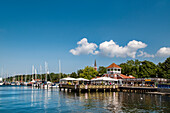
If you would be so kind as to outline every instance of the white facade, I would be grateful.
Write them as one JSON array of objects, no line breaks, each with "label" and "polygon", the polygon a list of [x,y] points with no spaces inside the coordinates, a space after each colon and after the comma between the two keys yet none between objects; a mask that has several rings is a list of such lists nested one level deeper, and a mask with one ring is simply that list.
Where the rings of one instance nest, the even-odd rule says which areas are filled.
[{"label": "white facade", "polygon": [[112,68],[108,68],[107,70],[107,74],[121,74],[121,68],[118,68],[114,67]]}]

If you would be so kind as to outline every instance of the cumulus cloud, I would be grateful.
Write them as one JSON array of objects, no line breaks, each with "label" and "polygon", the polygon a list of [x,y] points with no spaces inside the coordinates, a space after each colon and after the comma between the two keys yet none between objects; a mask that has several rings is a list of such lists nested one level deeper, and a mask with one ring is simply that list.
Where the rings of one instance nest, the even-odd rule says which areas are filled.
[{"label": "cumulus cloud", "polygon": [[74,55],[78,55],[85,54],[88,55],[86,54],[91,54],[95,55],[99,53],[100,52],[95,50],[99,47],[94,43],[88,43],[88,40],[85,38],[84,38],[78,42],[77,43],[78,47],[74,49],[71,49],[70,52]]},{"label": "cumulus cloud", "polygon": [[170,47],[164,47],[160,48],[157,52],[156,55],[160,57],[165,57],[170,56]]},{"label": "cumulus cloud", "polygon": [[[94,55],[101,54],[108,57],[121,57],[125,58],[128,57],[135,58],[137,53],[139,51],[140,54],[137,55],[139,57],[149,57],[153,58],[157,56],[161,57],[165,57],[170,56],[170,47],[163,47],[158,50],[156,54],[150,54],[146,52],[140,50],[140,49],[148,47],[146,46],[148,45],[140,41],[133,40],[129,42],[126,46],[121,46],[117,44],[112,40],[103,42],[99,45],[99,49],[98,46],[94,43],[89,43],[87,39],[85,38],[84,38],[78,42],[77,43],[78,47],[74,48],[76,49],[71,49],[70,52],[71,53],[74,55],[80,55],[84,54],[85,55],[92,54]],[[98,48],[99,50],[99,51],[97,50]]]},{"label": "cumulus cloud", "polygon": [[138,49],[145,48],[147,45],[144,43],[140,41],[133,40],[128,43],[127,46],[123,46],[125,47],[117,45],[113,40],[108,41],[110,42],[106,41],[100,44],[99,49],[100,49],[100,53],[106,56],[111,57],[116,57],[114,56],[119,57],[130,57],[134,58],[136,57],[136,53]]},{"label": "cumulus cloud", "polygon": [[140,52],[139,50],[140,54],[136,56],[141,57],[149,57],[153,58],[156,57],[152,54],[149,54],[145,52],[141,51]]}]

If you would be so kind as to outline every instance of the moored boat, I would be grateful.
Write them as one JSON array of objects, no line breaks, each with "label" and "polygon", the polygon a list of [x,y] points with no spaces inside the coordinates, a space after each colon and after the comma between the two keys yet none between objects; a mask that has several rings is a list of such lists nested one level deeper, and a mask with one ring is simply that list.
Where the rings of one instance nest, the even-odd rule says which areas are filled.
[{"label": "moored boat", "polygon": [[11,85],[16,85],[16,83],[15,82],[11,82],[10,86]]},{"label": "moored boat", "polygon": [[3,79],[1,77],[0,80],[0,85],[4,85]]}]

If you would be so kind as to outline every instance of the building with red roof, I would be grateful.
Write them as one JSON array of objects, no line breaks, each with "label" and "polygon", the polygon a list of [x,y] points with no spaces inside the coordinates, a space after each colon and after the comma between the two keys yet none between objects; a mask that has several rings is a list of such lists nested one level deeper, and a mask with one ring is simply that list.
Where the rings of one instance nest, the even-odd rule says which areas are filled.
[{"label": "building with red roof", "polygon": [[109,77],[116,79],[123,79],[132,78],[136,78],[132,76],[128,76],[121,74],[121,70],[122,68],[114,63],[113,63],[107,67],[107,74],[105,74],[102,76]]}]

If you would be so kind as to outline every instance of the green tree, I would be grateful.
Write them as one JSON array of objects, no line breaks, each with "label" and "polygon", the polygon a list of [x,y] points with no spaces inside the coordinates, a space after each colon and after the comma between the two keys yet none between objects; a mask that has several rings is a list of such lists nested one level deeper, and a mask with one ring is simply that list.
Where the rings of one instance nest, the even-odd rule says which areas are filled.
[{"label": "green tree", "polygon": [[80,73],[80,77],[87,79],[91,80],[89,79],[96,77],[96,75],[99,73],[92,67],[86,66],[85,69],[81,70],[84,72],[82,73]]},{"label": "green tree", "polygon": [[70,75],[70,77],[74,78],[78,78],[78,75],[74,72],[73,71]]},{"label": "green tree", "polygon": [[147,61],[146,60],[141,62],[143,64],[139,66],[139,73],[140,77],[145,78],[156,77],[157,67],[153,62]]},{"label": "green tree", "polygon": [[81,69],[80,68],[77,72],[78,76],[82,73],[83,73],[83,70]]},{"label": "green tree", "polygon": [[162,63],[158,63],[158,77],[169,78],[170,78],[170,57],[169,57]]},{"label": "green tree", "polygon": [[139,77],[138,73],[139,75],[139,67],[141,63],[142,62],[138,60],[132,61],[134,60],[129,60],[125,63],[121,63],[120,66],[122,68],[121,72],[123,73],[121,74],[133,75],[133,76],[138,78]]},{"label": "green tree", "polygon": [[122,68],[121,71],[122,74],[130,74],[131,70],[130,66],[126,63],[121,63],[120,66]]},{"label": "green tree", "polygon": [[66,74],[60,73],[61,78],[59,79],[68,77],[68,75]]},{"label": "green tree", "polygon": [[100,66],[98,70],[98,72],[100,76],[106,73],[107,72],[107,68],[103,66]]}]

